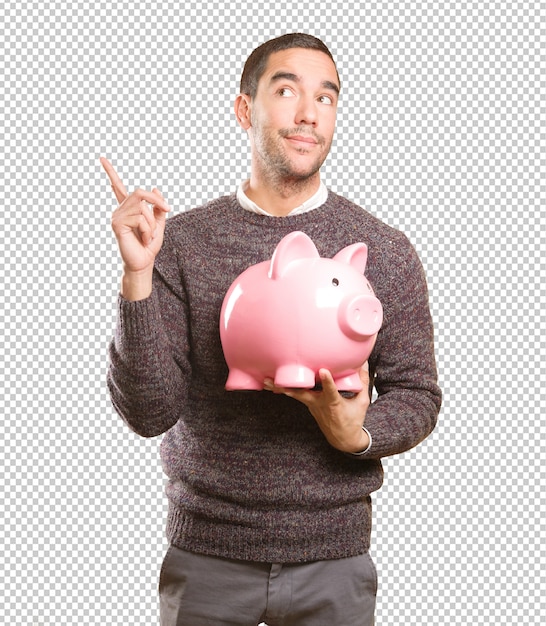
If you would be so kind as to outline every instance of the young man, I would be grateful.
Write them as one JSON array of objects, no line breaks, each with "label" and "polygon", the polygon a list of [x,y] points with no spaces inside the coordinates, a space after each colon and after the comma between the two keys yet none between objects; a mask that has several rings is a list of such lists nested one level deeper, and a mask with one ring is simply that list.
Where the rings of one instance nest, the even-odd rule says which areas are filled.
[{"label": "young man", "polygon": [[[250,177],[237,192],[166,220],[169,208],[158,189],[128,193],[108,160],[102,160],[120,204],[111,218],[123,265],[116,334],[111,344],[108,382],[114,407],[133,430],[147,438],[165,433],[161,448],[162,465],[169,478],[167,535],[170,543],[160,574],[161,624],[198,626],[206,624],[329,626],[373,625],[377,578],[369,553],[371,526],[371,493],[382,485],[381,457],[406,451],[421,442],[435,427],[442,397],[436,381],[432,326],[425,279],[418,257],[405,236],[324,187],[319,172],[332,142],[340,84],[334,60],[323,42],[311,36],[292,33],[267,42],[255,50],[246,62],[235,107],[236,120],[248,134],[252,156]],[[384,309],[384,321],[372,354],[360,373],[365,390],[351,398],[338,394],[329,371],[320,370],[321,390],[282,389],[265,380],[267,392],[225,392],[227,370],[218,333],[221,303],[232,281],[250,265],[269,259],[280,239],[296,229],[308,233],[323,257],[331,257],[347,245],[363,240],[368,246],[367,276]],[[370,405],[370,388],[375,385],[379,397]]]}]

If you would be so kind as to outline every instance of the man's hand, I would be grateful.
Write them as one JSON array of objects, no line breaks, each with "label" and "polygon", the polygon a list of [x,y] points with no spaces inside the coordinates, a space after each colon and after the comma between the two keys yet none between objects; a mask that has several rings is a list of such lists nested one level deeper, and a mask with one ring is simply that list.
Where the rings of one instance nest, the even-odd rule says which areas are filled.
[{"label": "man's hand", "polygon": [[277,387],[271,379],[267,379],[264,384],[266,389],[275,393],[282,393],[299,401],[306,405],[329,443],[338,450],[350,453],[356,453],[365,450],[369,444],[369,438],[367,434],[362,428],[370,400],[368,391],[369,379],[367,362],[360,370],[360,375],[363,385],[362,391],[350,398],[345,398],[338,392],[331,374],[327,369],[321,369],[319,373],[322,390],[318,391],[300,389]]},{"label": "man's hand", "polygon": [[110,180],[112,188],[119,205],[112,215],[112,227],[117,240],[123,264],[123,274],[121,292],[124,297],[130,300],[138,300],[149,296],[152,289],[152,278],[154,262],[163,242],[166,214],[171,210],[157,187],[150,191],[138,189],[129,194],[110,162],[104,157],[99,160]]}]

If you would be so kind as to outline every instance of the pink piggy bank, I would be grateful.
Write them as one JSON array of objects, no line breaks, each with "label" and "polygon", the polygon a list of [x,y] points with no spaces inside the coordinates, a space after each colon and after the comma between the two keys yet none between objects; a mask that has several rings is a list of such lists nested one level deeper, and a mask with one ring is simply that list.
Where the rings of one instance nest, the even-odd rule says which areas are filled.
[{"label": "pink piggy bank", "polygon": [[332,258],[321,258],[312,240],[304,232],[295,231],[284,237],[277,246],[271,260],[251,266],[232,283],[224,299],[220,319],[220,336],[229,374],[225,387],[229,390],[262,390],[264,378],[272,378],[279,387],[310,388],[315,387],[320,367],[331,371],[338,390],[358,392],[362,389],[359,371],[370,355],[383,319],[382,306],[363,274],[367,259],[367,246],[363,243],[356,243],[343,249]]}]

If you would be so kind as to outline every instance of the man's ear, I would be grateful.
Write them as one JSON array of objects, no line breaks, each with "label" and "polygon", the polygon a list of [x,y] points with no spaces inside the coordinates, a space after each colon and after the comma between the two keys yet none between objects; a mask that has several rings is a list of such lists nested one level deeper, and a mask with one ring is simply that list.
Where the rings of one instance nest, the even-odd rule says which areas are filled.
[{"label": "man's ear", "polygon": [[251,125],[250,117],[251,103],[251,97],[247,94],[239,94],[236,98],[234,105],[234,109],[236,118],[239,124],[244,130],[248,130]]}]

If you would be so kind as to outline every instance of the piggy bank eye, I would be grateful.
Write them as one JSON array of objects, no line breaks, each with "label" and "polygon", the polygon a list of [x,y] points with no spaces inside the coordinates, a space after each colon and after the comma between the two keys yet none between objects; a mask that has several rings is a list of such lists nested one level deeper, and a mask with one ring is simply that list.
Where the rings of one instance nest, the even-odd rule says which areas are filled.
[{"label": "piggy bank eye", "polygon": [[336,287],[339,286],[339,280],[337,278],[333,278],[332,281],[332,285]]}]

